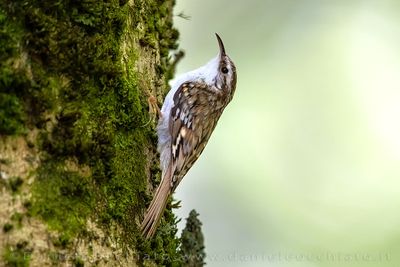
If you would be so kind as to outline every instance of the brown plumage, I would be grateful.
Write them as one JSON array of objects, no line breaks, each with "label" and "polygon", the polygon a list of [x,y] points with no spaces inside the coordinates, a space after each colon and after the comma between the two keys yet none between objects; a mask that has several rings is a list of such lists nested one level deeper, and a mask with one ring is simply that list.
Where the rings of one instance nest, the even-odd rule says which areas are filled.
[{"label": "brown plumage", "polygon": [[[168,198],[171,193],[170,181],[167,179],[162,179],[161,183],[158,188],[152,201],[146,213],[146,215],[142,223],[141,228],[143,234],[145,238],[149,238],[154,235],[155,231],[156,230],[161,218],[161,216],[166,206]],[[167,171],[170,172],[171,168]],[[170,177],[170,174],[167,175]]]},{"label": "brown plumage", "polygon": [[147,211],[141,226],[143,235],[147,238],[153,236],[160,221],[168,199],[187,172],[198,158],[205,147],[224,109],[231,100],[236,86],[236,70],[234,64],[226,54],[222,41],[217,34],[220,50],[219,55],[205,66],[184,75],[178,80],[165,99],[158,126],[159,147],[161,166],[163,172],[161,182]]}]

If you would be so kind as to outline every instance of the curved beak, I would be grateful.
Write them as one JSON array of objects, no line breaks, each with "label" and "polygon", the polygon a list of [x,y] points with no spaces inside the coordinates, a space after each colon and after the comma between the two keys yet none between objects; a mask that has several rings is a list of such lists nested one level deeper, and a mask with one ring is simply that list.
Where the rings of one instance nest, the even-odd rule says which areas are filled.
[{"label": "curved beak", "polygon": [[220,54],[221,56],[225,56],[226,55],[224,45],[221,38],[220,37],[216,32],[215,34],[217,38],[220,50]]}]

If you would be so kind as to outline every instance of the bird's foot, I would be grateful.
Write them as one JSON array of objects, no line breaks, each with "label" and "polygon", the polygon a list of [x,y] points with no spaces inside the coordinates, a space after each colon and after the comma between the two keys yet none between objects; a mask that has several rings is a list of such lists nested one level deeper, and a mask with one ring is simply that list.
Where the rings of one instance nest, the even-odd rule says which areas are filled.
[{"label": "bird's foot", "polygon": [[158,116],[160,119],[162,116],[162,114],[160,109],[158,105],[156,97],[155,98],[152,94],[148,99],[149,108],[149,112],[155,119]]},{"label": "bird's foot", "polygon": [[158,118],[162,118],[162,114],[157,102],[157,98],[152,95],[147,99],[149,108],[150,120],[143,126],[147,126],[150,122],[153,122],[157,120],[157,116]]}]

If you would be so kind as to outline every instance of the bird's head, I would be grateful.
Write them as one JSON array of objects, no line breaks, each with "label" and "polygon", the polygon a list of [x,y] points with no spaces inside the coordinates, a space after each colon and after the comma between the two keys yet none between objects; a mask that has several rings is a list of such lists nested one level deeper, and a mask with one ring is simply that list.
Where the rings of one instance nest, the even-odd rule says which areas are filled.
[{"label": "bird's head", "polygon": [[217,33],[216,35],[219,46],[219,52],[217,56],[211,60],[204,66],[199,69],[200,75],[205,82],[211,86],[224,93],[233,96],[236,86],[237,77],[235,64],[233,62],[227,54],[222,40]]},{"label": "bird's head", "polygon": [[218,56],[217,55],[218,64],[216,64],[217,69],[216,72],[215,83],[217,88],[228,91],[232,94],[234,93],[236,86],[237,77],[235,64],[233,62],[230,58],[226,53],[224,45],[222,40],[218,34],[216,34],[220,50]]}]

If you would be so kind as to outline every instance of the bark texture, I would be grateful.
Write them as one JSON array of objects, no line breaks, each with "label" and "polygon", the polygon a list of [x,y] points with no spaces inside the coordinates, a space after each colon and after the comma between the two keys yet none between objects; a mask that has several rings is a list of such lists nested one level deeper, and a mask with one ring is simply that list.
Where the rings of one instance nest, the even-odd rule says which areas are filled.
[{"label": "bark texture", "polygon": [[139,225],[151,197],[151,189],[159,183],[160,173],[156,146],[155,119],[149,114],[147,99],[150,95],[156,96],[160,103],[168,89],[167,82],[173,74],[173,65],[169,58],[170,51],[177,48],[178,31],[172,25],[173,0],[130,0],[82,1],[66,0],[54,1],[32,0],[21,1],[0,0],[0,254],[0,266],[180,266],[182,262],[178,250],[179,241],[176,237],[176,219],[172,213],[170,204],[155,238],[151,241],[144,241],[139,234]]}]

